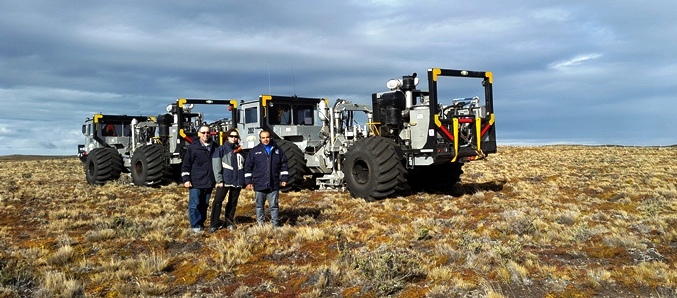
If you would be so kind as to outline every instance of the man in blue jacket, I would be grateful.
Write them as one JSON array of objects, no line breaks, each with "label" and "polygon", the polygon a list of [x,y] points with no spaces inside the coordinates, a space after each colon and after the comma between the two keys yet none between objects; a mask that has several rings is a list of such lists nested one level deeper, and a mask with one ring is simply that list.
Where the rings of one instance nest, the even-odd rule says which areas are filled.
[{"label": "man in blue jacket", "polygon": [[280,186],[285,187],[288,180],[288,176],[287,159],[285,153],[271,140],[269,131],[264,130],[259,133],[260,139],[260,143],[249,151],[245,163],[245,181],[248,189],[253,189],[255,193],[257,223],[262,226],[265,220],[264,211],[265,200],[268,200],[273,227],[279,227],[279,212],[278,199]]},{"label": "man in blue jacket", "polygon": [[226,132],[227,141],[214,152],[212,158],[212,165],[216,183],[216,190],[214,199],[212,203],[210,222],[210,232],[213,233],[222,227],[220,217],[223,201],[228,194],[228,200],[225,206],[225,224],[228,229],[235,229],[235,224],[234,217],[241,189],[245,185],[244,180],[244,158],[241,152],[242,148],[239,144],[239,132],[235,129],[231,129]]},{"label": "man in blue jacket", "polygon": [[189,145],[183,160],[181,171],[181,177],[185,187],[189,189],[188,213],[190,222],[190,226],[194,233],[198,233],[202,231],[207,217],[207,213],[209,198],[215,183],[212,167],[211,158],[216,146],[211,142],[210,135],[210,128],[204,124],[198,129],[199,139]]}]

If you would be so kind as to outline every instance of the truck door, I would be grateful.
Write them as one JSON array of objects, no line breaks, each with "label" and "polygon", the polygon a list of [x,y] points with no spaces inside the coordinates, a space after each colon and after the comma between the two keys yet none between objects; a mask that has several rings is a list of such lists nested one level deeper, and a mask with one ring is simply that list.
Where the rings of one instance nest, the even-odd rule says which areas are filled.
[{"label": "truck door", "polygon": [[241,114],[239,118],[240,122],[238,126],[242,128],[239,130],[241,138],[241,144],[244,149],[251,149],[259,143],[258,134],[261,128],[259,116],[258,106],[258,102],[251,103],[246,103],[242,105],[240,112]]}]

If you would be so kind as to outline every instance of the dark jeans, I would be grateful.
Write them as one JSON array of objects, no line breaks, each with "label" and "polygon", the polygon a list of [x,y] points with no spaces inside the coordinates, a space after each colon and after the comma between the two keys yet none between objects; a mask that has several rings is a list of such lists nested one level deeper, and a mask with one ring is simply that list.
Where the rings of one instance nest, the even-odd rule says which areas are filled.
[{"label": "dark jeans", "polygon": [[207,217],[208,204],[212,189],[189,188],[189,192],[188,213],[191,228],[203,228]]},{"label": "dark jeans", "polygon": [[220,219],[222,204],[227,194],[228,194],[228,200],[225,206],[225,210],[226,226],[234,225],[234,217],[236,209],[241,188],[237,187],[225,187],[221,188],[216,188],[215,196],[212,205],[210,221],[210,227],[214,228],[218,228],[220,224]]}]

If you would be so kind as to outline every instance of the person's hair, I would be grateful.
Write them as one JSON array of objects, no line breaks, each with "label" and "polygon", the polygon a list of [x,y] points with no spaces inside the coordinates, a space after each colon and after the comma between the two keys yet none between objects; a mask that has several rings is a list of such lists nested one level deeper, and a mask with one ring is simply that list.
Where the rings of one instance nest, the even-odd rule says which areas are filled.
[{"label": "person's hair", "polygon": [[265,130],[261,130],[259,133],[259,137],[261,137],[261,134],[265,132],[269,134],[270,137],[270,132],[269,131],[264,129]]},{"label": "person's hair", "polygon": [[238,133],[237,129],[233,128],[231,130],[230,128],[227,132],[226,130],[226,134],[225,132],[226,136],[231,136],[229,135],[233,132],[236,132],[239,137],[239,131]]},{"label": "person's hair", "polygon": [[198,128],[198,133],[202,127],[203,129],[203,127],[209,129],[207,130],[211,131],[211,127],[210,129],[209,125],[204,124],[202,125]]}]

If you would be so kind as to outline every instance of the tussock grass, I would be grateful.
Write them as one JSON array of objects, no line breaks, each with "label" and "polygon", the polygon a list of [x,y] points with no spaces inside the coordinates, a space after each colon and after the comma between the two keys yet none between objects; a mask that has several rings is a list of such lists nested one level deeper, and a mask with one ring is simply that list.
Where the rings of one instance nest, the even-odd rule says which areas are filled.
[{"label": "tussock grass", "polygon": [[41,283],[38,269],[29,260],[13,255],[8,254],[4,251],[0,251],[0,291],[1,297],[17,297],[26,295],[30,292],[27,290],[36,288]]},{"label": "tussock grass", "polygon": [[139,280],[138,283],[138,289],[140,293],[145,296],[161,296],[165,294],[169,289],[171,285],[165,284],[159,284],[151,281]]},{"label": "tussock grass", "polygon": [[143,254],[139,256],[138,260],[139,264],[133,267],[138,268],[138,272],[143,276],[156,275],[166,270],[170,263],[170,260],[165,257],[163,253],[153,251],[149,254]]},{"label": "tussock grass", "polygon": [[0,297],[148,297],[219,297],[226,293],[233,297],[285,296],[290,297],[584,297],[639,296],[672,297],[677,295],[677,160],[677,148],[546,146],[542,147],[502,147],[486,160],[465,164],[461,194],[416,193],[372,203],[350,198],[347,193],[305,190],[280,194],[282,228],[255,225],[252,191],[242,190],[236,217],[239,228],[195,235],[188,229],[186,189],[176,183],[155,188],[132,187],[127,176],[103,186],[87,185],[78,159],[0,160]]},{"label": "tussock grass", "polygon": [[228,239],[218,238],[214,238],[207,240],[207,244],[216,252],[212,257],[221,271],[230,273],[238,265],[246,263],[251,258],[255,243],[249,241],[246,233],[238,233],[235,237]]},{"label": "tussock grass", "polygon": [[43,283],[36,293],[35,297],[84,297],[84,287],[76,280],[69,278],[67,278],[63,272],[49,271],[45,273]]},{"label": "tussock grass", "polygon": [[319,228],[311,227],[302,227],[304,226],[296,228],[293,240],[294,242],[317,241],[325,240],[326,236],[324,230]]},{"label": "tussock grass", "polygon": [[74,255],[74,251],[73,247],[69,245],[65,245],[65,246],[60,247],[56,252],[47,259],[47,263],[51,265],[63,265],[68,263]]},{"label": "tussock grass", "polygon": [[349,263],[353,266],[360,272],[363,278],[359,279],[356,283],[363,283],[365,287],[375,289],[378,294],[384,296],[393,294],[404,288],[408,283],[416,281],[425,277],[425,273],[420,268],[421,257],[416,252],[405,249],[393,249],[383,245],[372,252],[363,248],[354,252],[352,259]]},{"label": "tussock grass", "polygon": [[102,230],[96,231],[87,231],[85,234],[85,239],[90,242],[95,242],[107,240],[112,239],[116,236],[116,231],[113,229],[107,228]]}]

